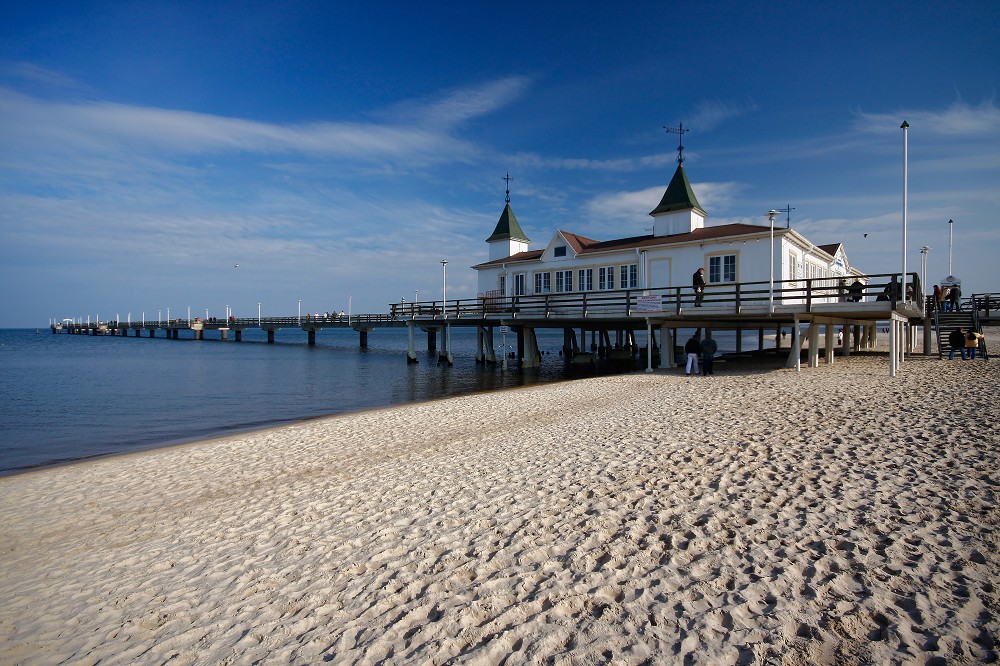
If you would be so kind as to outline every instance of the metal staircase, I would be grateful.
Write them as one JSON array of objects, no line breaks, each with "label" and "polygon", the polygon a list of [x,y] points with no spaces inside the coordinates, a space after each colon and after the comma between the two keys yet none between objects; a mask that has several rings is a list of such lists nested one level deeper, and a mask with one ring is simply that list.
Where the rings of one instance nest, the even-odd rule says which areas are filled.
[{"label": "metal staircase", "polygon": [[[982,329],[978,319],[976,309],[969,308],[964,311],[956,311],[942,312],[935,308],[934,318],[939,358],[943,357],[951,352],[952,348],[948,338],[950,333],[957,328],[961,328],[964,334],[970,327],[982,334]],[[988,359],[988,352],[986,346],[985,339],[981,339],[977,352],[984,360]],[[960,350],[956,349],[956,353],[961,354]]]}]

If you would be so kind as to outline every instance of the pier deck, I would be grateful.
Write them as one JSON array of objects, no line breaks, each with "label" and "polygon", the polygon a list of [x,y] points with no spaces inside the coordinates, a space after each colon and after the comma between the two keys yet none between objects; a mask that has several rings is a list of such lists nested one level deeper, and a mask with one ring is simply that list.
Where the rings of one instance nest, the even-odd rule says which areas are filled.
[{"label": "pier deck", "polygon": [[[391,304],[386,314],[235,318],[224,320],[123,321],[52,324],[52,330],[79,334],[139,336],[145,330],[151,338],[159,331],[176,340],[183,331],[191,331],[194,339],[203,339],[206,331],[218,331],[221,339],[228,340],[230,331],[239,342],[245,329],[260,329],[268,332],[268,342],[273,342],[275,330],[298,328],[307,332],[309,344],[315,344],[316,331],[326,329],[352,329],[360,334],[362,347],[367,346],[367,333],[381,327],[411,327],[410,360],[416,359],[413,350],[413,328],[428,331],[428,349],[434,349],[434,335],[440,330],[444,343],[441,356],[448,355],[447,329],[454,326],[479,328],[481,360],[495,361],[492,351],[492,332],[495,327],[510,326],[519,335],[519,357],[524,368],[538,363],[532,352],[534,329],[563,329],[567,335],[567,348],[585,349],[586,333],[599,334],[611,346],[609,332],[624,333],[629,345],[636,349],[631,334],[645,329],[653,345],[647,345],[648,369],[653,369],[653,352],[664,348],[667,353],[660,355],[660,367],[672,366],[678,329],[749,330],[776,331],[789,327],[793,337],[792,353],[798,361],[799,325],[810,325],[810,365],[818,365],[819,327],[826,327],[827,362],[832,362],[834,326],[855,334],[843,336],[842,353],[846,354],[874,345],[875,323],[890,321],[891,374],[895,374],[896,358],[901,362],[904,348],[912,352],[913,338],[905,334],[907,324],[926,322],[925,301],[915,273],[908,276],[908,299],[899,297],[900,274],[862,276],[863,287],[854,292],[845,279],[829,278],[709,285],[699,303],[690,287],[618,290],[515,296],[482,296],[472,299]],[[576,345],[577,328],[583,344]],[[657,344],[656,330],[662,339]],[[529,334],[527,343],[520,337]]]}]

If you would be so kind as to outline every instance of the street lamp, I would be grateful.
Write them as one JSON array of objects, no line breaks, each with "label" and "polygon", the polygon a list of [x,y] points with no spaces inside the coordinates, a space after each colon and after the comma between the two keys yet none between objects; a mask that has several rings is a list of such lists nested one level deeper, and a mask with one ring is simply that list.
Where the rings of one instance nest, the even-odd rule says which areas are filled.
[{"label": "street lamp", "polygon": [[902,239],[902,298],[905,303],[906,299],[907,267],[906,257],[907,253],[907,218],[908,196],[908,124],[905,120],[900,127],[903,131],[904,137],[903,204],[902,224],[903,222]]},{"label": "street lamp", "polygon": [[443,273],[443,300],[442,313],[446,318],[447,296],[446,266],[448,262],[446,259],[442,259],[441,261]]},{"label": "street lamp", "polygon": [[921,258],[921,288],[926,294],[926,274],[928,254],[930,249],[927,245],[920,248]]},{"label": "street lamp", "polygon": [[262,303],[258,302],[258,326],[262,325],[261,324],[261,304]]},{"label": "street lamp", "polygon": [[769,217],[770,233],[770,260],[769,264],[770,268],[769,273],[769,313],[774,314],[774,223],[775,217],[781,212],[773,209],[764,214]]},{"label": "street lamp", "polygon": [[953,226],[954,222],[950,218],[948,222],[949,226],[949,244],[948,267],[948,275],[949,277],[953,275],[952,270],[952,257],[953,235]]},{"label": "street lamp", "polygon": [[300,326],[301,323],[301,299],[298,299],[298,310],[297,321]]}]

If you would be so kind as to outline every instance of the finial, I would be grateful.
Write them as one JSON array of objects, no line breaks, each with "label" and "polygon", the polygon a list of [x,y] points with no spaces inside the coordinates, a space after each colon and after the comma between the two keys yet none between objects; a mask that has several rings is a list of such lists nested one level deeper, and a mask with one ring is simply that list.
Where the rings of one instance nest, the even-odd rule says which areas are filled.
[{"label": "finial", "polygon": [[502,178],[506,183],[506,194],[505,201],[508,205],[510,202],[510,196],[509,183],[511,179],[509,172]]},{"label": "finial", "polygon": [[683,153],[684,146],[683,148],[682,142],[683,134],[690,131],[683,128],[683,124],[681,122],[677,128],[669,127],[663,127],[667,133],[675,133],[679,135],[678,154],[677,161],[680,165],[684,162]]}]

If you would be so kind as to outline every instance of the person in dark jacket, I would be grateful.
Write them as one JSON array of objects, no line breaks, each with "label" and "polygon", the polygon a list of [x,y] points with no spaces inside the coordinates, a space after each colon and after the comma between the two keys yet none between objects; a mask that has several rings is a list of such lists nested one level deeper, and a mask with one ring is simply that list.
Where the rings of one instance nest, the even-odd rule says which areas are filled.
[{"label": "person in dark jacket", "polygon": [[950,347],[949,360],[954,360],[956,350],[960,351],[962,360],[966,359],[965,335],[961,328],[955,328],[949,335],[949,343]]},{"label": "person in dark jacket", "polygon": [[704,268],[699,268],[693,275],[692,280],[692,284],[695,295],[695,307],[701,307],[704,291],[706,284],[704,273]]},{"label": "person in dark jacket", "polygon": [[699,374],[698,361],[701,348],[699,338],[699,333],[696,331],[687,342],[685,346],[685,352],[687,356],[686,371],[686,375]]},{"label": "person in dark jacket", "polygon": [[705,339],[700,342],[700,347],[702,358],[702,374],[706,376],[714,374],[713,365],[714,356],[718,349],[716,341],[712,338],[711,331],[706,330]]},{"label": "person in dark jacket", "polygon": [[961,311],[960,305],[961,293],[960,287],[957,284],[952,286],[948,295],[950,303],[950,311],[958,312]]}]

